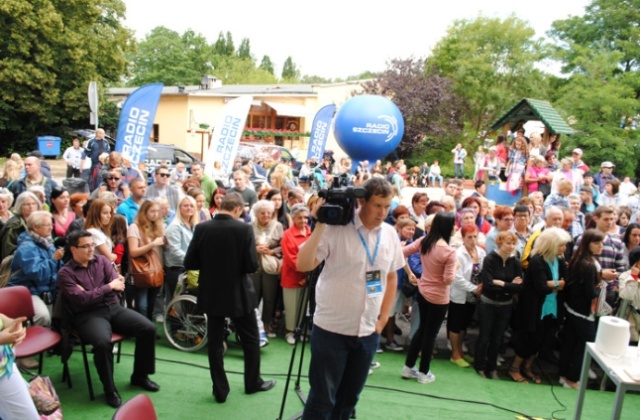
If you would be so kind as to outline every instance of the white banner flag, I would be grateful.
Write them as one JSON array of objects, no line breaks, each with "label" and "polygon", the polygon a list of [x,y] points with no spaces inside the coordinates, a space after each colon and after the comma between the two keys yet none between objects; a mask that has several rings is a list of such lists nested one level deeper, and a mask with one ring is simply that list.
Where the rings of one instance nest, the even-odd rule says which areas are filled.
[{"label": "white banner flag", "polygon": [[221,166],[221,171],[225,176],[230,174],[233,168],[233,164],[238,150],[238,146],[244,130],[246,120],[253,98],[252,96],[243,96],[232,100],[227,103],[222,110],[219,115],[214,126],[214,130],[209,149],[204,159],[205,167],[204,171],[207,175],[213,176],[214,162],[218,161]]}]

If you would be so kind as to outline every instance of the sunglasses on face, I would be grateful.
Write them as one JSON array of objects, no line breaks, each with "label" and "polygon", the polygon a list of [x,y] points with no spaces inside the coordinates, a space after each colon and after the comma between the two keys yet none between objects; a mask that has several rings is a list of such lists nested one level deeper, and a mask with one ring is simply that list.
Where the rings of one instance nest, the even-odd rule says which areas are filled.
[{"label": "sunglasses on face", "polygon": [[171,176],[170,175],[169,173],[159,173],[158,176],[167,178]]},{"label": "sunglasses on face", "polygon": [[118,177],[109,177],[106,179],[111,180],[115,180],[117,181],[121,179]]}]

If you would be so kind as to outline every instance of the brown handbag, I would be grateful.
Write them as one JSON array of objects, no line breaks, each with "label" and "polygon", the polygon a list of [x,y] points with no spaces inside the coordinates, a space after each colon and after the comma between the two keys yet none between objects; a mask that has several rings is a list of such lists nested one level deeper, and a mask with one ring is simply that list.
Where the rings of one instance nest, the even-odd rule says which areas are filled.
[{"label": "brown handbag", "polygon": [[[156,288],[162,286],[164,282],[164,270],[161,262],[155,251],[153,249],[145,254],[137,257],[130,257],[130,265],[129,269],[135,287],[140,288]],[[143,244],[144,245],[148,244],[149,242],[143,232],[140,231]]]}]

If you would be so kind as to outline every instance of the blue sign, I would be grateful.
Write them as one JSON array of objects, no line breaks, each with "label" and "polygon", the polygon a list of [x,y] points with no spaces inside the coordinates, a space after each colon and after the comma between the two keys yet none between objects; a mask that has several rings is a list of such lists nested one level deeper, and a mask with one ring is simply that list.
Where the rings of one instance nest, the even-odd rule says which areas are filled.
[{"label": "blue sign", "polygon": [[146,85],[135,90],[127,99],[121,110],[117,134],[115,150],[127,156],[132,163],[137,166],[141,162],[145,160],[150,137],[151,137],[155,115],[163,87],[163,83],[155,83]]}]

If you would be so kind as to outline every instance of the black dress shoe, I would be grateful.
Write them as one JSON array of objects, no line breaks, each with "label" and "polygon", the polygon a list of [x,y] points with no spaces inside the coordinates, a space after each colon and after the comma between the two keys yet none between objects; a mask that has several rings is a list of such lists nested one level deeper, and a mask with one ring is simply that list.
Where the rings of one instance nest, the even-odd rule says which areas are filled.
[{"label": "black dress shoe", "polygon": [[160,390],[160,386],[156,383],[152,381],[146,376],[139,377],[131,376],[131,385],[137,386],[141,387],[147,391],[156,392]]},{"label": "black dress shoe", "polygon": [[251,394],[259,392],[267,391],[275,387],[276,383],[276,380],[267,380],[269,381],[264,381],[260,386],[260,387],[255,390],[249,391],[245,393],[250,394]]},{"label": "black dress shoe", "polygon": [[118,392],[116,391],[114,392],[109,392],[105,394],[107,404],[113,408],[117,408],[121,406],[122,402],[121,398]]}]

